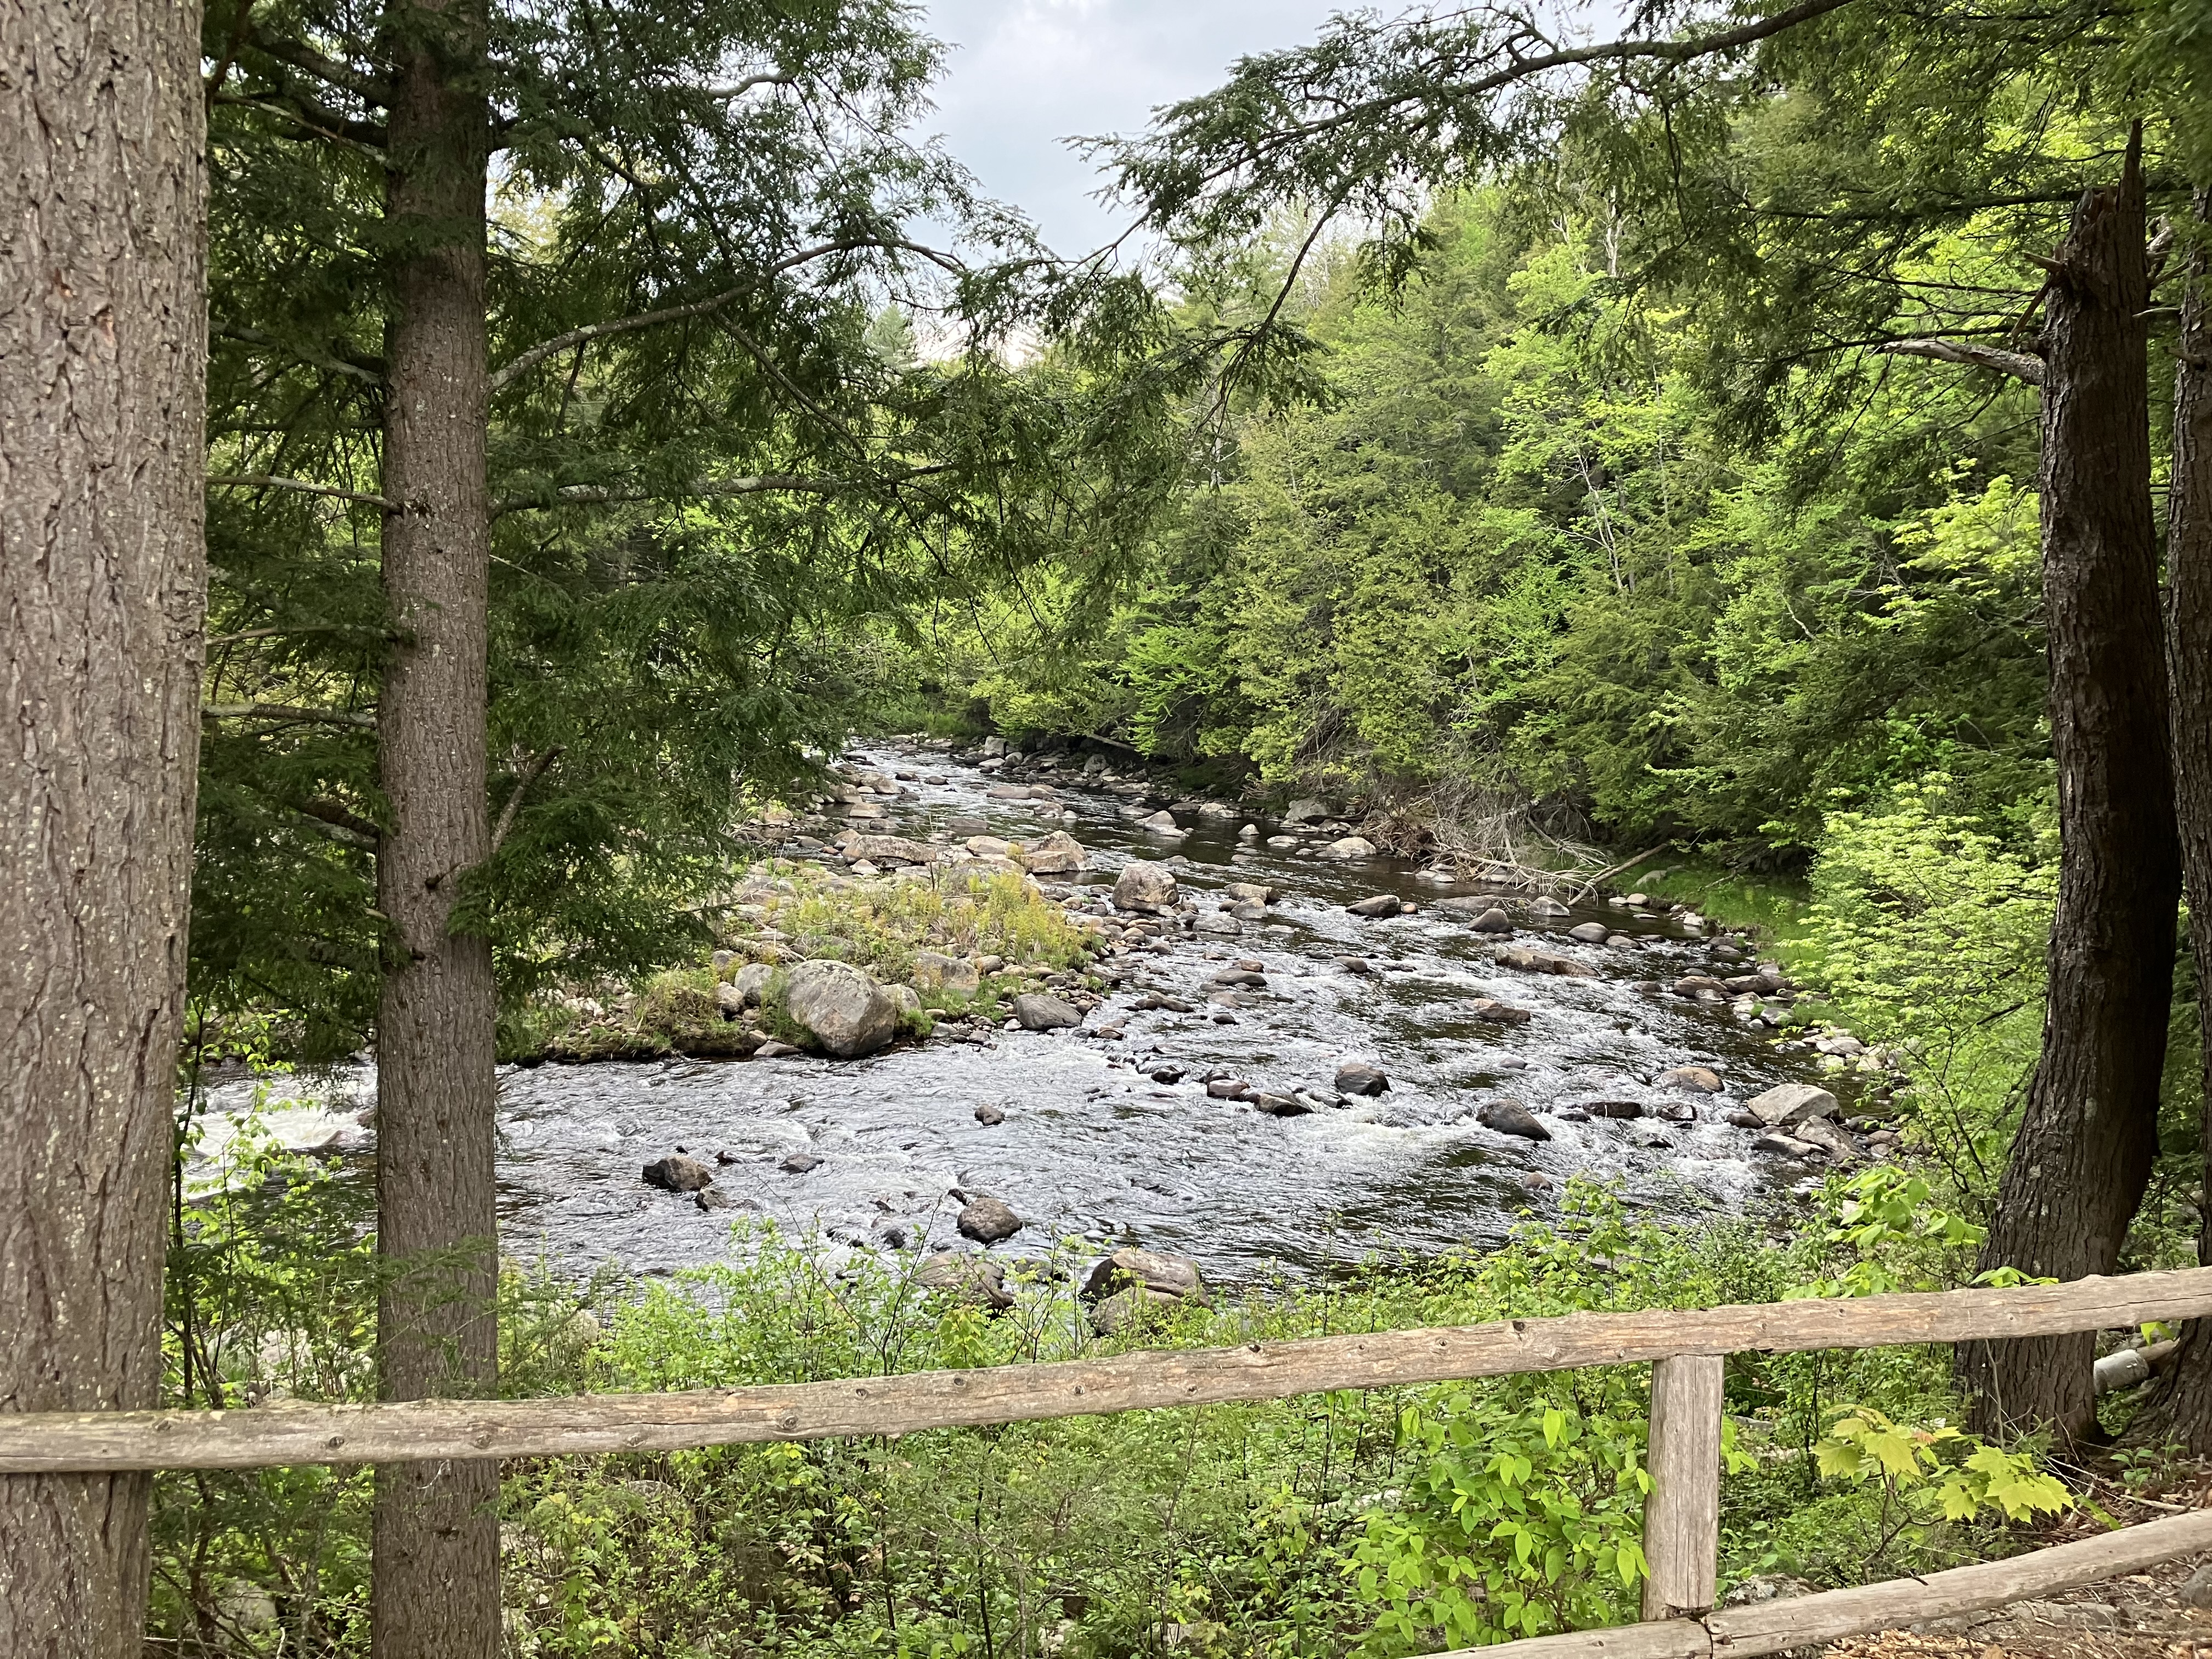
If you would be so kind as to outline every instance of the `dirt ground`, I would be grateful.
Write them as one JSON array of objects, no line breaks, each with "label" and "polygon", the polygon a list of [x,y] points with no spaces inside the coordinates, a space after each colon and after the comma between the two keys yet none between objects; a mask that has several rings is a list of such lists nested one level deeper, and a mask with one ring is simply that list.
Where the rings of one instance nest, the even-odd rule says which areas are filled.
[{"label": "dirt ground", "polygon": [[[2212,1571],[2186,1595],[2184,1589],[2201,1568],[2212,1567],[2212,1552],[2172,1561],[2139,1574],[2104,1581],[2042,1600],[2019,1602],[2004,1608],[1933,1621],[1928,1626],[1854,1638],[1816,1650],[1831,1659],[2212,1659]],[[2110,1486],[2096,1492],[2097,1502],[2113,1519],[2131,1523],[2212,1505],[2212,1473],[2197,1485],[2169,1491],[2164,1500],[2136,1501]],[[2106,1529],[2092,1516],[2079,1510],[2038,1540],[2039,1547],[2071,1542]]]}]

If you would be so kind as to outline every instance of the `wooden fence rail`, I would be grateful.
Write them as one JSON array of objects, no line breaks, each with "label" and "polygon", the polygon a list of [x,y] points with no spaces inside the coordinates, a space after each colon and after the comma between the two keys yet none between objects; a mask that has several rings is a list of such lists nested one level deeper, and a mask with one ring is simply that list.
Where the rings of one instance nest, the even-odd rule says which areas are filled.
[{"label": "wooden fence rail", "polygon": [[1727,1355],[2052,1335],[2212,1316],[2212,1267],[2051,1285],[1680,1310],[1599,1313],[1083,1360],[673,1394],[330,1405],[270,1405],[242,1410],[0,1414],[0,1474],[277,1467],[599,1454],[838,1437],[864,1437],[1645,1362],[1654,1363],[1644,1551],[1650,1567],[1641,1625],[1505,1644],[1519,1656],[1613,1655],[1626,1659],[1698,1659],[1771,1653],[1912,1620],[1993,1607],[2212,1547],[2212,1510],[2127,1528],[2102,1537],[1947,1573],[1741,1608],[1716,1609],[1723,1363]]}]

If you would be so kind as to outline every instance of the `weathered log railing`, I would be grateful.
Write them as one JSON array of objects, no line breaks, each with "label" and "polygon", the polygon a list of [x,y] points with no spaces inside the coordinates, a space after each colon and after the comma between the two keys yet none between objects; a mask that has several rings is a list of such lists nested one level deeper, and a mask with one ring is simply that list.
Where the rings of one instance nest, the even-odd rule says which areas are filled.
[{"label": "weathered log railing", "polygon": [[2212,1510],[2129,1527],[2092,1540],[1929,1576],[1743,1607],[1716,1609],[1723,1362],[1727,1355],[2052,1335],[2212,1316],[2212,1267],[2052,1285],[1680,1310],[1599,1313],[1063,1362],[674,1394],[264,1407],[245,1410],[0,1414],[0,1474],[351,1464],[680,1449],[731,1443],[880,1435],[1645,1362],[1654,1364],[1644,1551],[1650,1566],[1642,1624],[1516,1641],[1516,1655],[1680,1659],[1772,1653],[1908,1621],[1992,1607],[2212,1548]]}]

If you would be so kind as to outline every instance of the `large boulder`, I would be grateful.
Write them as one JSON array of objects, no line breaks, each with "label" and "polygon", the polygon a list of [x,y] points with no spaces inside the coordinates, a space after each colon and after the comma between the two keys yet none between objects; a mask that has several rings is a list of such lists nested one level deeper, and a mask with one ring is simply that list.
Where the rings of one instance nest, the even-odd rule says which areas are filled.
[{"label": "large boulder", "polygon": [[1656,1080],[1661,1085],[1709,1094],[1720,1092],[1723,1087],[1721,1078],[1711,1068],[1692,1065],[1686,1065],[1663,1071]]},{"label": "large boulder", "polygon": [[911,983],[919,990],[939,990],[957,994],[973,995],[980,988],[981,975],[973,962],[929,951],[919,951],[915,953]]},{"label": "large boulder", "polygon": [[1605,923],[1591,921],[1579,924],[1569,930],[1569,936],[1581,942],[1597,944],[1604,943],[1611,935],[1611,930]]},{"label": "large boulder", "polygon": [[945,1294],[955,1300],[999,1311],[1012,1306],[1015,1298],[1005,1285],[1005,1269],[1000,1262],[973,1252],[946,1250],[930,1255],[915,1270],[915,1282],[927,1291]]},{"label": "large boulder", "polygon": [[714,1178],[713,1171],[702,1163],[685,1156],[672,1155],[642,1166],[642,1178],[647,1183],[664,1190],[678,1193],[696,1193],[710,1185]]},{"label": "large boulder", "polygon": [[1012,1011],[1014,1017],[1025,1030],[1038,1031],[1072,1028],[1081,1024],[1083,1017],[1081,1011],[1061,999],[1041,993],[1028,993],[1016,996],[1012,1001]]},{"label": "large boulder", "polygon": [[1283,812],[1283,822],[1294,824],[1322,821],[1328,817],[1326,803],[1316,799],[1304,798],[1291,800]]},{"label": "large boulder", "polygon": [[738,969],[726,984],[718,987],[718,1000],[725,1009],[738,1012],[758,1005],[775,975],[775,968],[768,962],[748,963]]},{"label": "large boulder", "polygon": [[1026,846],[1014,855],[1031,875],[1062,875],[1078,873],[1085,868],[1085,849],[1073,836],[1064,831],[1054,831]]},{"label": "large boulder", "polygon": [[1839,1109],[1839,1101],[1831,1091],[1811,1084],[1784,1084],[1767,1091],[1746,1103],[1746,1109],[1769,1128],[1793,1128],[1812,1119],[1834,1117]]},{"label": "large boulder", "polygon": [[1349,1060],[1340,1063],[1334,1075],[1334,1087],[1339,1093],[1358,1096],[1376,1096],[1387,1091],[1390,1085],[1388,1076],[1381,1067],[1365,1061]]},{"label": "large boulder", "polygon": [[1372,842],[1361,836],[1347,836],[1328,844],[1320,849],[1319,857],[1334,860],[1351,860],[1376,857],[1378,849]]},{"label": "large boulder", "polygon": [[1282,897],[1284,890],[1262,884],[1246,882],[1233,882],[1226,884],[1223,890],[1225,896],[1233,902],[1273,904]]},{"label": "large boulder", "polygon": [[1086,1277],[1079,1292],[1082,1299],[1094,1304],[1127,1289],[1140,1289],[1164,1297],[1206,1304],[1206,1291],[1199,1265],[1187,1258],[1133,1247],[1124,1247],[1097,1264]]},{"label": "large boulder", "polygon": [[1477,1121],[1494,1132],[1539,1141],[1547,1141],[1553,1138],[1550,1132],[1529,1109],[1519,1101],[1502,1097],[1484,1103],[1477,1112]]},{"label": "large boulder", "polygon": [[863,834],[853,836],[842,843],[842,849],[848,861],[855,862],[865,860],[881,865],[892,864],[929,864],[937,861],[940,849],[927,843],[890,835]]},{"label": "large boulder", "polygon": [[859,969],[836,961],[813,960],[798,964],[787,971],[783,1000],[785,1013],[807,1033],[813,1045],[834,1057],[850,1058],[872,1052],[890,1043],[896,1031],[898,1006],[887,991]]},{"label": "large boulder", "polygon": [[1508,946],[1498,950],[1494,957],[1499,964],[1524,971],[1571,977],[1600,978],[1596,969],[1565,956],[1534,947]]},{"label": "large boulder", "polygon": [[1139,827],[1150,834],[1167,837],[1180,837],[1188,833],[1177,824],[1170,811],[1162,810],[1139,820]]},{"label": "large boulder", "polygon": [[1177,901],[1177,884],[1173,872],[1162,864],[1134,860],[1125,866],[1116,879],[1112,901],[1118,910],[1161,914],[1173,909]]},{"label": "large boulder", "polygon": [[956,1228],[963,1237],[987,1245],[1004,1241],[1021,1230],[1024,1223],[1003,1200],[981,1195],[967,1202],[956,1218]]},{"label": "large boulder", "polygon": [[1378,894],[1346,905],[1347,912],[1369,920],[1397,915],[1404,907],[1395,895]]}]

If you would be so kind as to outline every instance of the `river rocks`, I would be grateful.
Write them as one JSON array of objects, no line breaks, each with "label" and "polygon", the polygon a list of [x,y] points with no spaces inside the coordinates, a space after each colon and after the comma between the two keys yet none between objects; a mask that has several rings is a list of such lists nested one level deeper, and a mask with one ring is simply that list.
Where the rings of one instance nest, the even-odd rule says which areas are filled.
[{"label": "river rocks", "polygon": [[1206,1291],[1198,1263],[1180,1256],[1127,1246],[1097,1264],[1085,1278],[1079,1293],[1083,1300],[1096,1303],[1127,1291],[1136,1290],[1165,1299],[1206,1304]]},{"label": "river rocks", "polygon": [[1254,1090],[1245,1097],[1248,1102],[1261,1113],[1273,1116],[1284,1117],[1308,1115],[1315,1109],[1312,1103],[1298,1096]]},{"label": "river rocks", "polygon": [[937,1253],[926,1259],[915,1271],[915,1282],[925,1290],[946,1295],[956,1300],[997,1311],[1012,1307],[1015,1297],[1006,1289],[1004,1267],[997,1261],[975,1253],[949,1250]]},{"label": "river rocks", "polygon": [[1249,1085],[1241,1079],[1231,1078],[1210,1079],[1205,1085],[1209,1098],[1240,1100],[1246,1098],[1252,1091]]},{"label": "river rocks", "polygon": [[980,1196],[967,1202],[956,1218],[957,1230],[964,1237],[988,1245],[1006,1240],[1022,1230],[1024,1224],[1007,1205],[994,1197]]},{"label": "river rocks", "polygon": [[1012,1001],[1012,1012],[1025,1030],[1040,1031],[1072,1028],[1082,1024],[1083,1013],[1071,1004],[1059,998],[1041,993],[1029,993],[1016,996]]},{"label": "river rocks", "polygon": [[1603,922],[1592,921],[1580,924],[1567,931],[1570,937],[1583,943],[1602,944],[1607,940],[1612,930]]},{"label": "river rocks", "polygon": [[1211,821],[1225,821],[1236,819],[1241,816],[1239,809],[1228,803],[1208,800],[1200,804],[1196,809],[1198,817]]},{"label": "river rocks", "polygon": [[1339,1093],[1357,1096],[1380,1096],[1390,1088],[1388,1075],[1378,1066],[1368,1062],[1355,1060],[1340,1062],[1334,1074],[1334,1087]]},{"label": "river rocks", "polygon": [[715,986],[714,999],[719,1010],[726,1017],[734,1018],[743,1012],[747,1005],[747,999],[733,984],[724,983]]},{"label": "river rocks", "polygon": [[709,1186],[696,1192],[693,1195],[694,1206],[703,1213],[739,1207],[738,1201],[715,1188]]},{"label": "river rocks", "polygon": [[985,1103],[977,1104],[974,1110],[974,1116],[978,1122],[987,1127],[996,1127],[1004,1123],[1006,1120],[1006,1115],[1003,1109],[995,1104]]},{"label": "river rocks", "polygon": [[1746,1103],[1746,1109],[1770,1128],[1791,1128],[1810,1119],[1832,1117],[1840,1109],[1837,1097],[1828,1091],[1812,1085],[1786,1084],[1771,1089]]},{"label": "river rocks", "polygon": [[799,1151],[789,1154],[781,1160],[778,1167],[782,1172],[796,1175],[810,1173],[823,1164],[823,1159],[818,1155],[808,1151]]},{"label": "river rocks", "polygon": [[1234,882],[1226,884],[1223,890],[1224,896],[1237,902],[1249,902],[1267,905],[1277,902],[1284,895],[1281,889],[1261,884],[1245,882]]},{"label": "river rocks", "polygon": [[1468,1011],[1474,1018],[1497,1024],[1516,1025],[1529,1024],[1534,1018],[1534,1012],[1486,997],[1479,997],[1472,1000],[1468,1005]]},{"label": "river rocks", "polygon": [[1728,994],[1727,987],[1724,981],[1710,975],[1689,974],[1678,978],[1670,988],[1675,995],[1693,999],[1701,992],[1709,992],[1717,995]]},{"label": "river rocks", "polygon": [[1644,1115],[1644,1108],[1639,1101],[1613,1099],[1591,1101],[1584,1103],[1584,1108],[1593,1117],[1631,1121],[1640,1119]]},{"label": "river rocks", "polygon": [[1266,838],[1265,845],[1272,848],[1281,850],[1292,848],[1301,845],[1297,836],[1283,835]]},{"label": "river rocks", "polygon": [[1811,1158],[1820,1156],[1820,1149],[1810,1143],[1778,1130],[1771,1130],[1757,1137],[1753,1143],[1753,1150],[1796,1158]]},{"label": "river rocks", "polygon": [[1863,1156],[1859,1147],[1848,1133],[1824,1117],[1808,1116],[1797,1123],[1792,1132],[1796,1139],[1818,1147],[1827,1155],[1832,1164],[1841,1165],[1858,1163]]},{"label": "river rocks", "polygon": [[981,753],[986,759],[1004,757],[1007,752],[1007,744],[1003,736],[993,735],[985,738],[981,746]]},{"label": "river rocks", "polygon": [[1679,1088],[1707,1094],[1720,1092],[1723,1085],[1717,1074],[1708,1067],[1689,1065],[1672,1068],[1660,1074],[1656,1081],[1662,1086]]},{"label": "river rocks", "polygon": [[1326,845],[1319,850],[1319,857],[1334,860],[1352,860],[1372,858],[1377,855],[1377,849],[1372,842],[1359,836],[1347,836]]},{"label": "river rocks", "polygon": [[911,984],[922,990],[940,990],[959,995],[974,995],[980,988],[981,976],[974,963],[929,951],[919,951],[915,953]]},{"label": "river rocks", "polygon": [[1225,911],[1207,912],[1197,917],[1193,925],[1195,932],[1218,937],[1233,938],[1242,936],[1243,924],[1237,916]]},{"label": "river rocks", "polygon": [[894,999],[863,971],[841,962],[816,960],[801,963],[788,971],[783,1000],[786,1013],[808,1033],[817,1046],[835,1057],[849,1058],[868,1054],[886,1045],[896,1034],[898,1010]]},{"label": "river rocks", "polygon": [[1187,1014],[1194,1012],[1194,1006],[1187,1000],[1161,994],[1149,994],[1135,1000],[1132,1006],[1133,1012],[1165,1012]]},{"label": "river rocks", "polygon": [[1237,834],[1237,839],[1241,842],[1254,842],[1258,840],[1261,833],[1257,824],[1248,823],[1241,827]]},{"label": "river rocks", "polygon": [[1147,1074],[1152,1082],[1170,1085],[1182,1082],[1185,1073],[1182,1068],[1171,1065],[1158,1065],[1152,1067]]},{"label": "river rocks", "polygon": [[975,857],[987,859],[1010,859],[1015,844],[1001,837],[985,833],[970,836],[963,843],[964,850]]},{"label": "river rocks", "polygon": [[1561,976],[1598,978],[1597,970],[1571,957],[1532,946],[1506,946],[1496,951],[1495,958],[1500,965],[1527,971]]},{"label": "river rocks", "polygon": [[1377,971],[1373,965],[1363,957],[1348,956],[1338,958],[1339,965],[1349,973],[1362,976],[1375,976]]},{"label": "river rocks", "polygon": [[1347,905],[1346,908],[1350,914],[1364,918],[1372,919],[1397,915],[1404,907],[1395,895],[1378,894]]},{"label": "river rocks", "polygon": [[1177,900],[1177,885],[1174,873],[1162,864],[1133,860],[1120,872],[1113,890],[1113,902],[1117,910],[1162,914],[1174,909]]},{"label": "river rocks", "polygon": [[754,1059],[772,1060],[800,1054],[804,1051],[795,1045],[778,1040],[771,1040],[763,1043],[754,1050]]},{"label": "river rocks", "polygon": [[1485,1103],[1477,1113],[1477,1121],[1495,1132],[1538,1141],[1547,1141],[1553,1138],[1550,1132],[1530,1109],[1516,1099],[1502,1098]]},{"label": "river rocks", "polygon": [[646,1183],[661,1189],[676,1193],[696,1193],[710,1185],[714,1180],[713,1171],[702,1163],[685,1156],[672,1155],[642,1166],[641,1176]]},{"label": "river rocks", "polygon": [[1267,982],[1263,972],[1238,966],[1233,966],[1212,975],[1207,982],[1211,986],[1225,988],[1240,988],[1262,990],[1267,989]]},{"label": "river rocks", "polygon": [[935,862],[940,850],[924,842],[890,835],[862,834],[850,836],[841,843],[841,851],[848,863],[866,860],[881,866],[904,864],[925,865]]},{"label": "river rocks", "polygon": [[1078,873],[1085,868],[1086,853],[1082,845],[1066,831],[1054,831],[1022,848],[1014,857],[1033,875],[1060,875]]},{"label": "river rocks", "polygon": [[1571,914],[1569,908],[1557,900],[1547,896],[1539,896],[1531,900],[1527,908],[1532,915],[1549,919],[1562,918]]},{"label": "river rocks", "polygon": [[1475,916],[1470,925],[1473,931],[1492,934],[1506,933],[1513,931],[1514,924],[1510,916],[1503,908],[1493,905],[1484,909]]},{"label": "river rocks", "polygon": [[1181,837],[1188,833],[1177,824],[1170,812],[1162,810],[1139,820],[1138,826],[1149,834],[1167,837]]},{"label": "river rocks", "polygon": [[1283,822],[1296,824],[1318,822],[1328,817],[1326,804],[1316,799],[1303,798],[1290,801],[1283,814]]},{"label": "river rocks", "polygon": [[1729,976],[1722,981],[1723,988],[1734,994],[1772,995],[1784,988],[1782,975],[1767,969],[1752,974]]},{"label": "river rocks", "polygon": [[724,987],[718,988],[718,1001],[722,990],[727,990],[735,994],[739,1009],[758,1005],[774,978],[776,969],[773,963],[763,961],[747,963],[738,968]]}]

